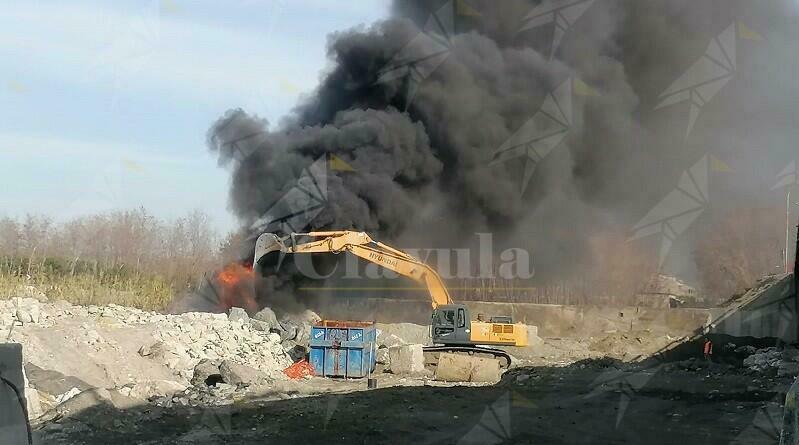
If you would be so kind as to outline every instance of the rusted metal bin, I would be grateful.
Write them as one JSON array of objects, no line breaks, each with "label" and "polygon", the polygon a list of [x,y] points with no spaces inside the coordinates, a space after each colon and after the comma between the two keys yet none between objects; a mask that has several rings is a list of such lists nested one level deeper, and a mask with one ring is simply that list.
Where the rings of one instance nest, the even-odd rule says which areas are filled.
[{"label": "rusted metal bin", "polygon": [[312,326],[310,345],[310,362],[317,376],[355,378],[365,377],[374,370],[376,363],[376,330],[374,322],[324,320]]}]

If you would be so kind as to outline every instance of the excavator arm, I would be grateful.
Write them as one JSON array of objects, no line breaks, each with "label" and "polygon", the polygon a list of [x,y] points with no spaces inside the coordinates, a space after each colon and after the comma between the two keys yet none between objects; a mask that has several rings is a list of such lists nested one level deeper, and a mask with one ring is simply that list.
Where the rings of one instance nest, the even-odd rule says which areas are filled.
[{"label": "excavator arm", "polygon": [[[430,294],[433,310],[440,305],[453,304],[441,278],[432,268],[413,256],[372,239],[365,232],[345,231],[321,231],[323,232],[294,233],[283,239],[272,233],[263,233],[257,240],[255,249],[254,264],[258,263],[261,258],[271,252],[279,251],[285,254],[314,253],[330,253],[337,254],[343,252],[348,252],[361,258],[419,282],[425,284]],[[295,240],[300,236],[312,238],[314,240],[299,244]],[[288,246],[284,241],[289,241]]]}]

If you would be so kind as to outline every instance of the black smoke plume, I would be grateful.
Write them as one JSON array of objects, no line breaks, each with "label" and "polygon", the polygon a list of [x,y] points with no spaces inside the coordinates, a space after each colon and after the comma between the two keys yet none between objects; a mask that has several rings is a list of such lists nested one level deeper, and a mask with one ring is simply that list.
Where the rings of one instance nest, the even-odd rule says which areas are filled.
[{"label": "black smoke plume", "polygon": [[[695,280],[691,238],[696,228],[712,226],[715,218],[746,202],[778,201],[782,196],[771,190],[777,174],[792,159],[799,158],[796,149],[797,59],[793,54],[798,10],[790,0],[763,2],[715,0],[595,0],[562,31],[563,22],[527,27],[527,17],[541,2],[518,0],[397,1],[388,19],[363,27],[331,34],[327,53],[331,64],[316,90],[277,126],[242,110],[230,110],[213,125],[208,134],[209,145],[232,174],[230,207],[248,234],[285,229],[273,207],[317,159],[338,159],[353,169],[327,170],[325,204],[302,229],[356,229],[370,232],[375,238],[415,247],[460,247],[471,243],[475,232],[493,232],[498,246],[524,247],[532,252],[540,284],[584,275],[590,265],[604,261],[588,248],[593,236],[610,231],[626,233],[677,184],[684,172],[709,155],[709,201],[702,217],[675,242],[664,269]],[[734,24],[736,64],[731,80],[703,106],[691,133],[686,136],[691,101],[660,108],[661,94],[705,53],[709,42]],[[571,121],[565,139],[539,162],[522,193],[525,158],[496,163],[496,151],[526,124],[553,92],[566,81],[571,85]],[[408,61],[406,75],[386,76],[399,62]],[[660,235],[651,239],[653,257],[657,257]]]}]

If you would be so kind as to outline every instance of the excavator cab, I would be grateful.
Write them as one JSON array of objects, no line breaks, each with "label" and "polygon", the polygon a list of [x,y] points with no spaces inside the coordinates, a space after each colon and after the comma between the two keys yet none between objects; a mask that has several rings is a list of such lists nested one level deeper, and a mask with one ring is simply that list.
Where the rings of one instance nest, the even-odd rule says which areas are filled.
[{"label": "excavator cab", "polygon": [[471,344],[471,320],[468,308],[462,304],[439,305],[433,312],[431,323],[431,338],[434,344],[451,345]]}]

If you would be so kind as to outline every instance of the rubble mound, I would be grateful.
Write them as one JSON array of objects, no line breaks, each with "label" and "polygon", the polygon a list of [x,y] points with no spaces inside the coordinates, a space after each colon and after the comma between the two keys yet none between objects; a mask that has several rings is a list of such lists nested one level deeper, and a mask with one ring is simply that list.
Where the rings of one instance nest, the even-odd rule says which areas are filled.
[{"label": "rubble mound", "polygon": [[[233,394],[252,383],[262,383],[287,379],[282,371],[294,362],[288,353],[297,347],[297,335],[287,336],[281,326],[252,326],[250,318],[235,309],[231,315],[207,313],[164,314],[115,305],[103,306],[77,306],[63,301],[49,302],[41,298],[18,297],[0,301],[0,333],[4,341],[22,343],[30,389],[39,391],[41,412],[32,413],[33,417],[72,399],[81,393],[97,388],[134,400],[165,403],[176,395],[175,403],[190,405],[207,401],[216,396]],[[230,382],[201,376],[194,378],[195,368],[204,369],[202,364],[219,363]],[[294,331],[310,330],[295,320],[291,325]],[[308,318],[310,314],[302,314],[298,317]]]}]

